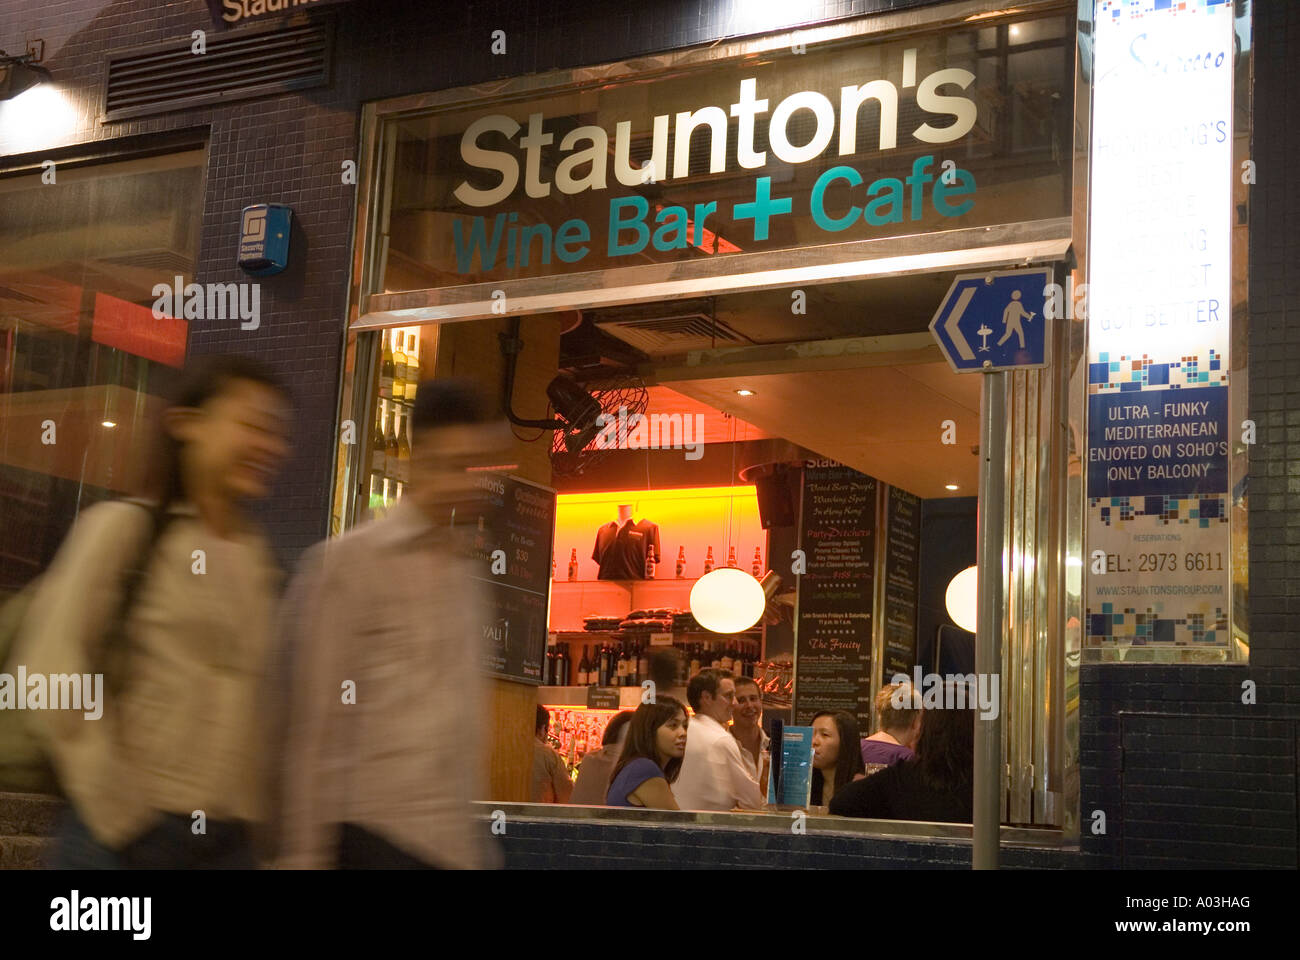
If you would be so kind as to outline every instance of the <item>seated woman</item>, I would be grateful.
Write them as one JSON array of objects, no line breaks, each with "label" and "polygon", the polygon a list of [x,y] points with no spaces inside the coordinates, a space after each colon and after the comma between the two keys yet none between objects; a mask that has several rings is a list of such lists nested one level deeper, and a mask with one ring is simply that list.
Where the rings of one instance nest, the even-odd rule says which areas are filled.
[{"label": "seated woman", "polygon": [[812,722],[813,767],[810,802],[811,807],[825,807],[839,790],[865,774],[862,758],[856,747],[859,743],[859,728],[856,718],[846,711],[822,711],[814,715]]},{"label": "seated woman", "polygon": [[600,748],[587,754],[578,768],[578,774],[569,803],[574,804],[601,805],[611,780],[612,772],[619,759],[627,731],[627,726],[633,716],[632,710],[624,710],[615,715],[607,724],[602,737],[602,744]]},{"label": "seated woman", "polygon": [[632,715],[622,753],[613,771],[605,800],[606,805],[675,810],[679,808],[669,786],[676,779],[681,767],[687,740],[687,717],[685,707],[675,698],[659,695],[655,703],[642,703]]},{"label": "seated woman", "polygon": [[[831,814],[865,818],[970,823],[973,815],[973,739],[975,709],[925,709],[914,757],[894,764],[870,776],[836,791],[828,807]],[[956,704],[952,690],[947,690],[943,704]],[[974,704],[974,697],[959,702]]]},{"label": "seated woman", "polygon": [[898,761],[912,758],[921,723],[921,698],[909,682],[886,685],[877,694],[874,705],[879,730],[861,742],[861,751],[867,775],[873,774]]}]

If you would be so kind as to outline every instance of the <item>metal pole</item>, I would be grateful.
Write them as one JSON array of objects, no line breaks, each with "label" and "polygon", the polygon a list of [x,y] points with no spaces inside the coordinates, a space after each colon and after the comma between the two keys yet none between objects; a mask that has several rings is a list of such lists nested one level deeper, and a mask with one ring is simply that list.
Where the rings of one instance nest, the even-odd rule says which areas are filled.
[{"label": "metal pole", "polygon": [[[975,668],[978,676],[992,676],[1001,673],[1003,537],[1006,433],[1005,416],[1005,372],[990,372],[982,375],[980,452],[981,464],[978,497],[977,535],[978,541],[978,596]],[[1001,702],[990,720],[976,716],[974,738],[973,795],[973,869],[997,869],[999,861],[999,836],[1003,802],[1003,764],[1001,752]]]}]

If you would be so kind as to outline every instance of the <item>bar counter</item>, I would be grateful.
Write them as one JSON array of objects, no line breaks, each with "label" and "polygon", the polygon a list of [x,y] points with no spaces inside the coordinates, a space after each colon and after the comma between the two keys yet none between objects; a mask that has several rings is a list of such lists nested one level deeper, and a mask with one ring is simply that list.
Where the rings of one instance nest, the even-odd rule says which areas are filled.
[{"label": "bar counter", "polygon": [[[610,868],[689,869],[743,868],[844,869],[969,868],[971,861],[971,824],[858,819],[810,814],[797,825],[791,810],[771,813],[732,813],[652,810],[574,805],[476,802],[476,816],[494,830],[501,847],[502,867],[517,869],[605,869]],[[1008,868],[1061,868],[1081,866],[1078,844],[1056,829],[1001,827],[1001,865]]]}]

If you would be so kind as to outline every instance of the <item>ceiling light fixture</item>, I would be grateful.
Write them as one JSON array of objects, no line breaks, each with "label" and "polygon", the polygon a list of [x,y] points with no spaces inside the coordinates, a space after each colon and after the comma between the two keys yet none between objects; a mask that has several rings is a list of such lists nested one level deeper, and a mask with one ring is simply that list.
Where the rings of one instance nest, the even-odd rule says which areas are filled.
[{"label": "ceiling light fixture", "polygon": [[102,426],[106,428],[112,428],[116,427],[116,423],[114,421],[105,419],[107,420],[102,421]]},{"label": "ceiling light fixture", "polygon": [[959,485],[954,483],[950,483],[945,485],[945,489],[951,491],[955,491],[959,489]]},{"label": "ceiling light fixture", "polygon": [[755,392],[747,388],[736,389],[735,393],[740,396],[745,397],[751,397],[755,395]]}]

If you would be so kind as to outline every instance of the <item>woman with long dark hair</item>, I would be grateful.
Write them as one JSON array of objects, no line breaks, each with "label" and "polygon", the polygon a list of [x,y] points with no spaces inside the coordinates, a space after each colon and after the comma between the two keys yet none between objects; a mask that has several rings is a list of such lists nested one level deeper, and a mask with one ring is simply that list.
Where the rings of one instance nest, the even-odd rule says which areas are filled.
[{"label": "woman with long dark hair", "polygon": [[674,698],[661,695],[652,703],[642,703],[632,716],[621,755],[613,770],[605,800],[606,805],[679,810],[670,785],[677,779],[685,752],[687,737],[687,717],[684,705]]},{"label": "woman with long dark hair", "polygon": [[841,711],[822,711],[815,714],[812,720],[813,765],[810,806],[826,806],[837,792],[865,772],[859,746],[859,728],[856,718],[851,713]]},{"label": "woman with long dark hair", "polygon": [[29,672],[97,674],[95,711],[40,711],[36,721],[69,804],[53,855],[56,867],[255,867],[251,828],[267,819],[270,794],[264,752],[268,737],[264,688],[280,574],[265,538],[245,512],[242,501],[265,496],[286,451],[287,398],[271,374],[258,362],[240,357],[200,357],[183,372],[162,417],[145,500],[100,503],[83,512],[39,585],[24,623],[22,645]]},{"label": "woman with long dark hair", "polygon": [[862,780],[847,786],[830,801],[829,813],[854,817],[943,822],[971,822],[973,811],[973,737],[975,716],[973,691],[956,691],[954,682],[945,683],[944,696],[940,706],[924,709],[914,756],[894,764]]}]

